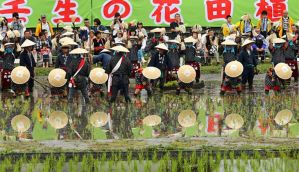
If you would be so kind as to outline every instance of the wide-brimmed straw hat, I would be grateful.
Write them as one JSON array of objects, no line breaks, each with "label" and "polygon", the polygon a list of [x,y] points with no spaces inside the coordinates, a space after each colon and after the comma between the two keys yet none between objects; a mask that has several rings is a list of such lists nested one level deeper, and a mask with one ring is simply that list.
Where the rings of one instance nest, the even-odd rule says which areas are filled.
[{"label": "wide-brimmed straw hat", "polygon": [[191,36],[190,36],[184,39],[185,44],[186,43],[194,43],[198,40],[195,39]]},{"label": "wide-brimmed straw hat", "polygon": [[278,38],[274,38],[273,41],[274,44],[282,44],[286,42],[284,39]]},{"label": "wide-brimmed straw hat", "polygon": [[190,83],[194,81],[196,77],[196,72],[194,68],[192,66],[188,65],[184,65],[180,67],[177,73],[178,73],[178,76],[179,80],[183,82],[184,83]]},{"label": "wide-brimmed straw hat", "polygon": [[65,85],[67,81],[66,76],[66,72],[62,69],[56,68],[58,69],[55,69],[51,70],[48,76],[48,80],[51,86],[56,87],[61,87]]},{"label": "wide-brimmed straw hat", "polygon": [[69,53],[72,54],[85,54],[90,53],[85,49],[81,48],[77,48],[73,50]]},{"label": "wide-brimmed straw hat", "polygon": [[237,44],[235,41],[228,39],[229,40],[225,40],[225,41],[221,43],[221,45],[234,46],[238,45]]},{"label": "wide-brimmed straw hat", "polygon": [[228,115],[225,119],[225,123],[229,128],[234,129],[236,130],[241,128],[243,126],[244,122],[243,117],[238,114],[232,114]]},{"label": "wide-brimmed straw hat", "polygon": [[156,28],[149,31],[152,33],[158,33],[162,32],[161,28]]},{"label": "wide-brimmed straw hat", "polygon": [[62,28],[68,32],[73,32],[73,28],[70,26],[65,26]]},{"label": "wide-brimmed straw hat", "polygon": [[225,74],[229,76],[230,77],[234,77],[232,78],[240,76],[242,74],[243,70],[244,69],[242,64],[238,61],[233,61],[229,63],[228,63],[225,68]]},{"label": "wide-brimmed straw hat", "polygon": [[283,63],[278,63],[280,64],[277,64],[274,68],[276,75],[280,78],[286,80],[291,78],[293,72],[292,70],[287,64]]},{"label": "wide-brimmed straw hat", "polygon": [[281,125],[285,125],[290,122],[293,116],[293,115],[292,111],[288,110],[289,109],[286,109],[279,111],[275,117],[274,120],[277,124],[283,126]]},{"label": "wide-brimmed straw hat", "polygon": [[96,112],[92,114],[89,119],[90,124],[94,127],[99,128],[97,127],[102,127],[106,125],[108,121],[108,115],[106,113],[102,112]]},{"label": "wide-brimmed straw hat", "polygon": [[23,48],[33,46],[35,45],[35,43],[28,39],[26,39],[21,46]]},{"label": "wide-brimmed straw hat", "polygon": [[157,115],[148,115],[150,116],[146,116],[143,120],[143,124],[147,126],[155,126],[160,124],[161,122],[161,117]]},{"label": "wide-brimmed straw hat", "polygon": [[64,37],[60,39],[59,42],[59,43],[63,44],[65,42],[74,42],[74,39],[73,39],[69,37]]},{"label": "wide-brimmed straw hat", "polygon": [[185,110],[181,112],[180,113],[178,117],[178,121],[181,126],[187,128],[185,127],[190,127],[194,125],[195,125],[196,121],[196,113],[195,115],[194,111],[190,110]]},{"label": "wide-brimmed straw hat", "polygon": [[71,32],[68,31],[64,33],[60,36],[66,36],[75,35],[73,34],[75,33]]},{"label": "wide-brimmed straw hat", "polygon": [[98,84],[104,84],[108,79],[108,74],[106,74],[104,69],[100,68],[95,68],[91,70],[89,76],[90,79],[93,83]]},{"label": "wide-brimmed straw hat", "polygon": [[107,49],[103,49],[100,53],[110,53],[111,51]]},{"label": "wide-brimmed straw hat", "polygon": [[179,41],[175,40],[168,40],[167,43],[170,43],[181,44]]},{"label": "wide-brimmed straw hat", "polygon": [[131,52],[126,48],[124,46],[118,45],[119,46],[115,46],[109,49],[117,52],[121,52],[128,53]]},{"label": "wide-brimmed straw hat", "polygon": [[65,127],[68,123],[68,118],[66,113],[62,111],[56,111],[52,112],[49,116],[48,121],[51,126],[55,129],[61,129]]},{"label": "wide-brimmed straw hat", "polygon": [[18,132],[25,132],[29,129],[31,124],[29,123],[31,123],[29,118],[24,115],[18,115],[14,117],[13,117],[11,121],[11,125],[14,130]]},{"label": "wide-brimmed straw hat", "polygon": [[202,31],[202,26],[198,24],[194,25],[192,28],[192,32],[198,33]]},{"label": "wide-brimmed straw hat", "polygon": [[242,45],[242,47],[246,46],[246,45],[254,43],[255,42],[249,39],[246,39]]},{"label": "wide-brimmed straw hat", "polygon": [[129,39],[139,39],[138,36],[130,36]]},{"label": "wide-brimmed straw hat", "polygon": [[149,79],[154,79],[152,80],[157,79],[161,76],[161,72],[160,69],[159,69],[155,67],[146,67],[146,68],[142,70],[142,74],[145,75],[143,76]]},{"label": "wide-brimmed straw hat", "polygon": [[16,84],[24,84],[28,81],[30,77],[30,73],[29,71],[26,67],[22,66],[17,66],[19,67],[16,67],[12,70],[11,75],[12,82]]},{"label": "wide-brimmed straw hat", "polygon": [[167,46],[163,43],[158,44],[160,45],[155,46],[156,49],[161,49],[167,51],[168,51],[168,50]]},{"label": "wide-brimmed straw hat", "polygon": [[4,46],[14,45],[14,43],[5,43]]}]

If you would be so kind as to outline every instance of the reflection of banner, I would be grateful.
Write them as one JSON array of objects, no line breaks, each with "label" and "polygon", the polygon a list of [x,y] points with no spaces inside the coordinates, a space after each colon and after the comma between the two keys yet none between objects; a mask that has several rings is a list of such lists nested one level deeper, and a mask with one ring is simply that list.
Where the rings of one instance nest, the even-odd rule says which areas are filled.
[{"label": "reflection of banner", "polygon": [[248,12],[251,16],[255,24],[263,9],[267,11],[271,20],[276,22],[282,16],[283,10],[288,9],[289,11],[289,15],[295,20],[299,20],[299,11],[297,10],[298,0],[256,0],[252,1],[230,0],[195,0],[191,1],[175,0],[99,0],[27,0],[0,0],[0,16],[5,16],[11,21],[13,12],[17,12],[20,14],[20,18],[26,22],[28,27],[35,27],[38,20],[41,14],[48,14],[48,20],[54,24],[61,20],[66,23],[70,23],[72,16],[76,16],[76,23],[81,24],[84,18],[100,18],[104,25],[109,25],[113,19],[115,12],[119,11],[123,19],[127,21],[138,20],[142,21],[146,26],[167,25],[172,21],[176,13],[180,13],[186,25],[191,26],[195,24],[199,24],[203,26],[221,26],[225,20],[226,15],[232,15],[234,22],[237,22],[245,12]]}]

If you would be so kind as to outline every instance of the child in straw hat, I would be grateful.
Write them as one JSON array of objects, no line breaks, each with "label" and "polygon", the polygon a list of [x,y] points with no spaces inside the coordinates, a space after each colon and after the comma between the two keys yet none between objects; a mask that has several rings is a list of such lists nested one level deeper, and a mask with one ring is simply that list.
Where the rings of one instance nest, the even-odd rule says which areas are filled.
[{"label": "child in straw hat", "polygon": [[136,96],[140,94],[143,89],[145,89],[147,91],[148,95],[151,95],[151,87],[148,79],[144,77],[142,73],[143,69],[141,68],[139,68],[136,73],[135,76],[135,82],[136,82],[134,95]]}]

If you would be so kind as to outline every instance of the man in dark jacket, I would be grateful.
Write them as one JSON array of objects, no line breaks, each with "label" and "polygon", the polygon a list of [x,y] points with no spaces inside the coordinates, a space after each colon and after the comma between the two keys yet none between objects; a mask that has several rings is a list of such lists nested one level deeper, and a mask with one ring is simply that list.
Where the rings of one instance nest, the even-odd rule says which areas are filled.
[{"label": "man in dark jacket", "polygon": [[88,78],[90,71],[90,67],[89,62],[85,59],[83,54],[89,53],[84,49],[78,48],[74,50],[69,53],[74,56],[72,61],[70,65],[67,69],[67,78],[69,81],[69,89],[68,102],[71,103],[73,102],[73,98],[76,90],[80,90],[84,99],[86,105],[90,102],[88,94],[87,85],[88,87]]},{"label": "man in dark jacket", "polygon": [[257,59],[255,58],[255,54],[252,50],[252,46],[254,42],[254,41],[248,39],[242,44],[243,49],[240,54],[238,58],[238,61],[241,62],[244,68],[244,70],[242,74],[242,85],[243,89],[245,88],[247,81],[249,85],[249,89],[253,89],[253,82],[255,71],[255,69],[257,65]]},{"label": "man in dark jacket", "polygon": [[28,39],[24,41],[24,43],[20,46],[25,49],[24,50],[20,55],[20,66],[24,66],[29,70],[30,74],[30,78],[28,82],[28,87],[30,92],[33,92],[34,82],[34,75],[35,77],[34,68],[36,67],[36,63],[34,58],[32,54],[33,46],[36,44]]},{"label": "man in dark jacket", "polygon": [[69,53],[70,47],[70,45],[65,44],[63,45],[62,46],[61,53],[59,54],[56,61],[55,68],[60,68],[66,71],[67,71],[67,66],[71,64],[71,57]]},{"label": "man in dark jacket", "polygon": [[130,52],[128,50],[122,46],[116,46],[112,48],[110,49],[114,51],[115,51],[115,55],[112,58],[107,68],[106,73],[109,74],[108,85],[108,91],[110,94],[110,88],[111,86],[112,95],[110,101],[111,103],[115,101],[119,90],[122,90],[125,98],[126,102],[130,102],[131,101],[129,95],[128,88],[129,90],[129,77],[131,73],[132,67],[132,65],[128,57],[126,57],[126,53]]}]

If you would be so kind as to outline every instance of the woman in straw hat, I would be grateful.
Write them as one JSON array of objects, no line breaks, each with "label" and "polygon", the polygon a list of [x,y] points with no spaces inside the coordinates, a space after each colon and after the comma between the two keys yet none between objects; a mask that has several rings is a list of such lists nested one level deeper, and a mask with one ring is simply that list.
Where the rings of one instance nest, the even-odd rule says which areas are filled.
[{"label": "woman in straw hat", "polygon": [[14,50],[14,43],[4,43],[4,54],[2,56],[3,63],[2,67],[3,69],[1,73],[2,89],[2,90],[11,89],[11,79],[10,74],[11,76],[11,71],[13,70],[14,66],[15,56],[13,52]]},{"label": "woman in straw hat", "polygon": [[299,78],[298,71],[298,66],[296,54],[298,51],[298,46],[296,44],[296,39],[295,35],[291,34],[287,34],[286,38],[287,43],[285,45],[285,54],[284,52],[285,59],[285,63],[289,65],[293,71],[292,76],[297,83],[298,80],[298,76]]},{"label": "woman in straw hat", "polygon": [[168,52],[168,57],[170,57],[170,60],[172,65],[172,69],[168,71],[166,81],[172,81],[177,79],[176,74],[177,76],[177,72],[180,66],[180,62],[181,48],[181,43],[179,41],[175,40],[170,40],[167,42],[169,51]]},{"label": "woman in straw hat", "polygon": [[283,64],[285,61],[285,55],[284,57],[285,49],[285,45],[286,41],[282,39],[278,38],[276,38],[272,40],[270,38],[269,43],[269,51],[271,52],[272,58],[272,62],[275,67],[276,65],[277,64],[282,62]]},{"label": "woman in straw hat", "polygon": [[224,46],[223,57],[224,62],[223,67],[223,71],[221,87],[221,92],[222,96],[226,91],[229,91],[233,89],[236,89],[239,94],[241,91],[241,80],[239,76],[237,77],[230,77],[224,73],[227,64],[233,61],[237,60],[237,43],[229,39],[227,39],[227,40],[221,43]]},{"label": "woman in straw hat", "polygon": [[120,46],[116,46],[110,49],[114,51],[114,55],[110,61],[110,62],[107,68],[106,73],[109,74],[108,85],[108,94],[112,93],[110,101],[111,103],[115,102],[117,95],[119,90],[122,90],[125,98],[126,102],[130,102],[131,101],[128,90],[129,88],[129,77],[131,73],[132,67],[132,65],[130,61],[126,56],[126,54],[130,51],[125,48],[126,47]]},{"label": "woman in straw hat", "polygon": [[144,69],[140,68],[136,71],[135,77],[135,81],[136,85],[135,86],[135,90],[134,95],[136,96],[140,94],[143,89],[145,89],[146,90],[148,95],[150,96],[152,91],[151,90],[151,86],[149,80],[144,76],[142,72],[143,70]]},{"label": "woman in straw hat", "polygon": [[68,102],[71,103],[73,102],[73,97],[75,93],[76,90],[80,90],[84,99],[86,105],[87,104],[89,103],[89,99],[87,87],[88,85],[88,78],[90,71],[90,66],[89,62],[85,59],[84,54],[86,54],[89,52],[84,49],[80,48],[78,48],[71,51],[70,54],[72,54],[73,58],[67,72],[67,78],[69,81],[69,89]]},{"label": "woman in straw hat", "polygon": [[264,89],[266,94],[269,94],[269,91],[272,90],[276,93],[280,92],[281,86],[281,85],[280,81],[278,77],[275,73],[274,69],[272,67],[270,68],[269,68],[265,77],[265,87]]},{"label": "woman in straw hat", "polygon": [[198,84],[200,77],[200,58],[195,54],[197,54],[196,51],[197,51],[196,46],[197,40],[192,37],[192,36],[187,38],[183,40],[185,41],[184,42],[186,47],[185,54],[185,64],[188,65],[192,66],[195,69],[196,73],[196,81]]},{"label": "woman in straw hat", "polygon": [[20,46],[25,49],[21,52],[20,57],[20,66],[24,66],[29,70],[30,74],[30,78],[28,82],[28,89],[30,90],[25,90],[31,92],[33,91],[34,83],[34,78],[35,74],[34,69],[36,66],[36,62],[34,58],[32,53],[35,43],[27,39],[27,40]]},{"label": "woman in straw hat", "polygon": [[246,86],[247,81],[249,85],[249,89],[253,89],[253,81],[257,64],[257,60],[255,56],[255,54],[252,50],[252,46],[254,42],[254,41],[247,39],[246,39],[242,45],[242,50],[238,58],[238,62],[239,60],[242,64],[244,68],[244,70],[242,74],[242,87],[245,88]]},{"label": "woman in straw hat", "polygon": [[161,28],[157,28],[153,29],[149,32],[153,34],[153,36],[148,39],[146,44],[145,51],[145,52],[149,52],[151,57],[153,57],[157,51],[155,47],[160,43],[164,43],[165,41],[164,37],[162,31],[163,33],[163,29]]},{"label": "woman in straw hat", "polygon": [[[172,69],[172,64],[167,52],[168,50],[168,49],[164,43],[162,43],[158,45],[157,44],[156,48],[158,51],[151,59],[148,65],[148,66],[152,66],[157,68],[160,69],[161,73],[161,77],[159,79],[159,86],[162,92],[163,90],[166,77],[167,71]],[[154,84],[156,84],[156,80]]]}]

